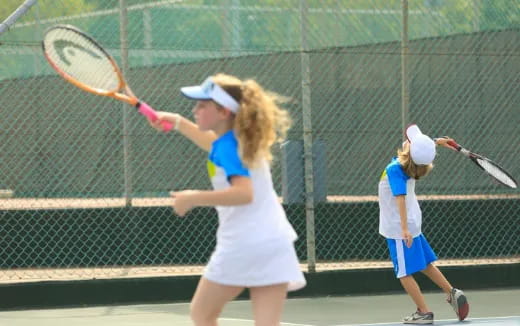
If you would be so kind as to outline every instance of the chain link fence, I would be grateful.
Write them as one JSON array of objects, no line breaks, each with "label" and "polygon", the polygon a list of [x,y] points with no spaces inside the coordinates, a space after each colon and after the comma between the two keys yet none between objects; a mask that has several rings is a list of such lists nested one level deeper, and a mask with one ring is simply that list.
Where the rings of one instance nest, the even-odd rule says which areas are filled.
[{"label": "chain link fence", "polygon": [[[389,266],[385,242],[378,234],[377,182],[381,173],[401,143],[403,126],[414,121],[431,137],[446,135],[502,164],[514,177],[520,176],[519,156],[520,140],[520,6],[518,0],[416,0],[404,1],[348,0],[329,1],[307,0],[162,0],[38,0],[0,39],[0,282],[55,279],[146,276],[159,274],[200,273],[212,250],[217,220],[215,210],[198,208],[183,220],[173,216],[168,197],[169,190],[210,188],[204,165],[205,154],[180,135],[156,133],[140,115],[124,113],[131,109],[114,100],[85,93],[59,78],[44,60],[40,43],[45,29],[56,24],[71,24],[87,32],[104,45],[119,63],[128,62],[126,77],[136,94],[156,109],[177,112],[189,118],[193,103],[180,97],[179,87],[200,83],[206,76],[221,72],[256,79],[267,88],[292,99],[286,106],[294,121],[287,142],[275,149],[276,158],[272,166],[275,185],[289,217],[300,237],[296,246],[303,268],[310,272],[338,268]],[[444,264],[479,261],[520,261],[520,204],[518,190],[499,186],[469,161],[449,151],[440,148],[434,171],[417,185],[424,216],[424,231]],[[1,0],[0,20],[5,20],[23,1]]]}]

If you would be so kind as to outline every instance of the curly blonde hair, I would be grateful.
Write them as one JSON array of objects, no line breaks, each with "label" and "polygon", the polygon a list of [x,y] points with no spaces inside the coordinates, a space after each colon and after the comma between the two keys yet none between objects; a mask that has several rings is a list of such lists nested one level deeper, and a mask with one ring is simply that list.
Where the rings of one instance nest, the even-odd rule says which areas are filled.
[{"label": "curly blonde hair", "polygon": [[223,74],[218,74],[212,77],[212,80],[221,87],[241,105],[234,119],[233,126],[238,139],[240,156],[246,166],[252,168],[262,159],[272,162],[272,156],[271,148],[274,143],[283,141],[291,124],[291,120],[287,111],[278,106],[287,100],[279,95],[265,90],[255,81],[250,79],[243,81],[234,76]]},{"label": "curly blonde hair", "polygon": [[409,142],[405,142],[402,148],[398,149],[397,153],[399,162],[403,168],[403,169],[408,176],[417,180],[427,175],[433,168],[433,164],[423,165],[418,165],[411,160],[410,150],[410,146]]}]

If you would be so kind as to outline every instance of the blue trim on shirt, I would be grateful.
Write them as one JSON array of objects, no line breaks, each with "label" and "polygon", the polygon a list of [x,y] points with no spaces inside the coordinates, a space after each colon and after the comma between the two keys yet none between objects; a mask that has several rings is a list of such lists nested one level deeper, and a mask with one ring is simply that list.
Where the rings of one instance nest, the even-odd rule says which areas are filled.
[{"label": "blue trim on shirt", "polygon": [[250,173],[243,163],[239,156],[238,149],[238,143],[234,131],[230,130],[222,135],[216,140],[213,143],[208,158],[211,161],[217,166],[222,168],[225,172],[228,182],[232,176],[243,176],[250,177]]},{"label": "blue trim on shirt", "polygon": [[400,163],[399,162],[397,157],[394,157],[391,162],[386,168],[386,172],[388,180],[393,196],[406,195],[407,193],[407,180],[411,178],[405,173]]}]

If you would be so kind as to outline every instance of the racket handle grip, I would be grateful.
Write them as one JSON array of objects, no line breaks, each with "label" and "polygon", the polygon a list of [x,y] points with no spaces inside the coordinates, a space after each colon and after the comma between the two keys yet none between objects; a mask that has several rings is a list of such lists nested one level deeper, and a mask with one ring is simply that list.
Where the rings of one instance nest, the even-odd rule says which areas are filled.
[{"label": "racket handle grip", "polygon": [[459,151],[460,151],[461,147],[461,146],[454,141],[449,141],[446,143],[455,149]]},{"label": "racket handle grip", "polygon": [[[454,149],[458,151],[462,150],[461,149],[461,146],[454,141],[452,140],[451,140],[447,142],[448,145]],[[446,136],[442,136],[444,137],[440,137],[434,138],[434,141],[437,142],[437,140],[444,138],[449,138]]]},{"label": "racket handle grip", "polygon": [[[149,105],[144,102],[137,102],[139,103],[135,106],[139,109],[137,110],[148,119],[153,122],[157,120],[158,118],[156,113]],[[167,121],[162,121],[161,124],[162,128],[164,132],[167,132],[173,129],[173,124]]]}]

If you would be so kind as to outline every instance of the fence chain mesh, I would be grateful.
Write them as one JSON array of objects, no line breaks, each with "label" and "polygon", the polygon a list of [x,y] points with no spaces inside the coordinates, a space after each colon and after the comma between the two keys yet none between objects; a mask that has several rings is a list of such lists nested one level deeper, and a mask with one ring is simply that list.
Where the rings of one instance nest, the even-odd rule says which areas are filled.
[{"label": "fence chain mesh", "polygon": [[[121,277],[200,272],[215,245],[216,211],[198,207],[183,220],[173,215],[168,195],[171,190],[210,188],[204,165],[205,154],[176,133],[156,133],[132,108],[112,99],[86,93],[65,82],[51,69],[42,55],[41,40],[45,29],[56,24],[71,24],[87,32],[102,44],[119,63],[128,59],[127,80],[137,95],[158,110],[173,111],[191,118],[191,103],[180,96],[179,87],[200,83],[206,76],[221,72],[258,80],[266,88],[290,98],[286,106],[294,120],[287,142],[274,149],[276,157],[272,167],[275,186],[300,239],[296,243],[302,267],[311,271],[357,267],[389,266],[385,242],[378,234],[377,184],[380,174],[402,141],[402,125],[414,121],[431,137],[447,135],[502,164],[513,176],[519,177],[520,119],[520,6],[517,0],[408,0],[406,75],[402,73],[403,0],[352,0],[162,0],[40,0],[0,38],[0,280],[9,282],[42,279]],[[499,186],[466,158],[441,148],[432,174],[418,184],[426,236],[444,263],[488,259],[520,260],[519,227],[520,205],[518,190]],[[24,2],[20,0],[1,0],[0,17],[1,22]],[[403,116],[403,84],[408,91],[408,109]],[[124,49],[120,40],[126,35],[128,49]],[[311,194],[307,181],[312,182],[314,190]]]}]

